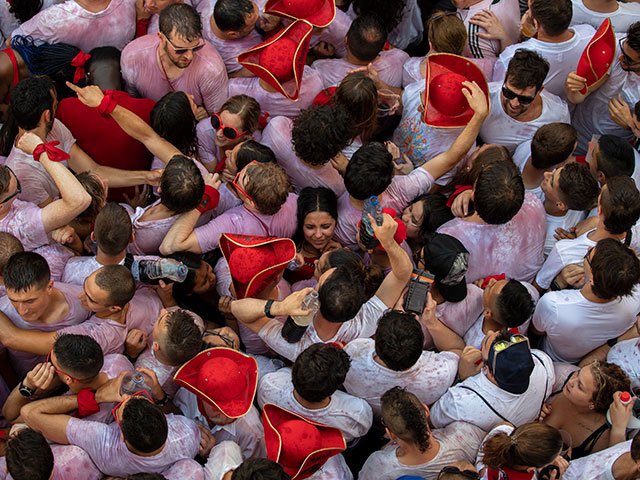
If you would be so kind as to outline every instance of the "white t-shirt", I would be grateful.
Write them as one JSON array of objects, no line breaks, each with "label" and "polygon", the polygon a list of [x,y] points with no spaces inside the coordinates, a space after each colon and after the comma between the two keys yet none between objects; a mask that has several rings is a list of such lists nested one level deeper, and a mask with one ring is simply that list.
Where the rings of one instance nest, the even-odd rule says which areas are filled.
[{"label": "white t-shirt", "polygon": [[405,475],[420,476],[434,480],[442,468],[462,459],[473,462],[484,434],[482,430],[474,425],[463,422],[454,422],[444,428],[432,430],[432,437],[439,442],[440,447],[435,457],[429,462],[419,465],[406,465],[400,462],[397,456],[398,445],[392,442],[385,449],[373,453],[367,460],[359,474],[359,480],[395,480],[399,477]]},{"label": "white t-shirt", "polygon": [[559,97],[545,90],[540,93],[542,100],[542,110],[538,118],[527,122],[521,122],[507,115],[502,107],[501,98],[501,89],[503,81],[489,83],[490,102],[492,107],[489,115],[481,127],[480,136],[487,144],[503,145],[513,152],[518,145],[525,141],[532,139],[538,128],[549,123],[556,122],[570,123],[570,117],[567,104]]},{"label": "white t-shirt", "polygon": [[621,455],[630,452],[632,439],[615,445],[604,450],[597,452],[585,457],[571,461],[569,467],[561,478],[564,480],[615,480],[612,471],[613,464]]},{"label": "white t-shirt", "polygon": [[546,216],[546,223],[547,227],[544,248],[545,257],[549,255],[554,246],[559,241],[554,237],[556,228],[561,228],[568,230],[575,225],[586,218],[586,211],[580,211],[568,210],[564,216],[553,216],[547,213]]},{"label": "white t-shirt", "polygon": [[543,341],[543,349],[555,361],[577,362],[589,352],[605,343],[610,339],[618,337],[632,326],[640,309],[640,288],[635,287],[632,295],[619,298],[607,303],[594,303],[586,299],[580,290],[563,290],[546,293],[538,303],[533,317],[532,324],[536,330],[547,333]]},{"label": "white t-shirt", "polygon": [[[432,423],[437,429],[456,421],[467,421],[481,428],[485,431],[489,431],[493,426],[506,420],[517,426],[536,420],[543,401],[551,394],[555,379],[555,375],[551,360],[545,353],[538,350],[532,350],[534,365],[528,389],[523,393],[518,395],[505,391],[490,381],[484,371],[450,388],[446,394],[432,406],[430,417]],[[482,396],[504,419],[495,414],[487,405],[478,394]],[[476,393],[463,387],[471,387]]]},{"label": "white t-shirt", "polygon": [[635,389],[640,387],[640,339],[636,338],[632,338],[618,343],[611,348],[607,356],[607,361],[614,363],[622,368],[629,377],[631,383],[631,387]]},{"label": "white t-shirt", "polygon": [[544,289],[548,289],[555,278],[566,265],[573,264],[583,265],[584,258],[589,248],[595,246],[597,242],[590,240],[587,236],[596,229],[589,231],[574,239],[565,239],[557,241],[549,253],[547,259],[538,273],[535,280],[538,285]]},{"label": "white t-shirt", "polygon": [[205,476],[205,480],[222,480],[226,473],[234,470],[240,466],[243,461],[242,450],[237,444],[232,441],[227,440],[216,444],[211,450],[204,468]]},{"label": "white t-shirt", "polygon": [[508,46],[500,55],[494,66],[492,80],[496,82],[504,82],[505,76],[509,63],[518,49],[525,49],[534,51],[544,58],[551,66],[544,82],[544,89],[566,101],[566,96],[564,92],[564,86],[568,74],[575,71],[583,51],[595,33],[595,29],[589,25],[575,25],[570,29],[574,34],[569,40],[558,43],[553,43],[541,41],[535,38]]},{"label": "white t-shirt", "polygon": [[573,15],[571,21],[571,26],[582,24],[587,24],[597,29],[607,17],[610,19],[615,32],[626,35],[628,28],[634,23],[640,20],[640,5],[634,2],[624,3],[618,1],[618,8],[615,12],[607,13],[602,13],[591,10],[586,7],[582,0],[572,0],[573,10]]},{"label": "white t-shirt", "polygon": [[351,358],[351,365],[344,384],[345,389],[351,394],[365,400],[371,406],[376,417],[381,417],[381,397],[386,391],[395,386],[405,387],[417,396],[422,403],[430,405],[439,399],[453,383],[457,373],[459,356],[451,352],[436,353],[431,351],[424,351],[415,365],[404,371],[395,371],[376,362],[374,358],[375,354],[375,341],[371,339],[357,339],[347,344],[344,348]]},{"label": "white t-shirt", "polygon": [[258,403],[261,409],[267,403],[271,403],[296,413],[310,420],[325,424],[340,429],[347,443],[366,434],[372,425],[373,419],[371,407],[364,400],[338,390],[331,396],[330,402],[326,407],[319,409],[309,409],[301,405],[294,397],[294,389],[292,381],[292,371],[288,368],[284,368],[278,371],[265,376],[259,383],[257,397]]}]

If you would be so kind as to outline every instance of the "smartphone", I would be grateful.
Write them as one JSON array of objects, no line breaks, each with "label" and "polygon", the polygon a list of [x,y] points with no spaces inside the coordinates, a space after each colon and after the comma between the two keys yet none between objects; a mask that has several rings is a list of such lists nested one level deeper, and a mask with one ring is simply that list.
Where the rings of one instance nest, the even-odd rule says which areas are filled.
[{"label": "smartphone", "polygon": [[408,291],[405,294],[403,306],[405,311],[408,312],[414,313],[420,316],[423,312],[427,302],[427,295],[431,286],[434,281],[434,276],[426,271],[419,269],[414,269],[410,278]]}]

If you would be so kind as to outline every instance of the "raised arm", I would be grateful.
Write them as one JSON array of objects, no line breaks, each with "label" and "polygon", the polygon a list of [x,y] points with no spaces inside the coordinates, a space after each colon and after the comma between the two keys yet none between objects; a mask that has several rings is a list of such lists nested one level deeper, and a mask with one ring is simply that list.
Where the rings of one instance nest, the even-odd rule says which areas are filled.
[{"label": "raised arm", "polygon": [[201,215],[197,208],[180,215],[165,236],[159,248],[161,255],[169,255],[178,251],[186,251],[201,254],[202,250],[199,243],[196,235],[194,229]]},{"label": "raised arm", "polygon": [[467,153],[473,145],[479,133],[481,126],[489,114],[489,105],[485,94],[475,82],[463,82],[463,87],[462,92],[467,100],[474,113],[472,118],[448,150],[438,155],[420,167],[428,171],[433,177],[436,180],[454,167]]},{"label": "raised arm", "polygon": [[30,353],[36,355],[47,355],[53,347],[57,332],[44,332],[33,330],[26,330],[18,328],[4,313],[0,312],[0,343],[9,349]]},{"label": "raised arm", "polygon": [[59,444],[70,444],[66,434],[67,425],[71,417],[68,413],[78,408],[77,395],[64,395],[44,399],[28,403],[21,408],[20,413],[23,420],[28,426],[44,435],[49,440]]},{"label": "raised arm", "polygon": [[[605,74],[602,78],[589,87],[587,87],[587,80],[581,76],[577,75],[576,70],[568,74],[564,87],[565,93],[569,102],[576,104],[582,103],[587,97],[601,86],[609,77],[609,73]],[[581,93],[582,89],[586,89],[586,93]]]},{"label": "raised arm", "polygon": [[[19,420],[21,408],[32,401],[42,397],[53,388],[59,388],[61,383],[56,374],[55,369],[50,363],[39,363],[28,373],[21,383],[16,386],[11,392],[2,409],[2,414],[9,423],[15,423]],[[20,386],[26,387],[34,392],[32,397],[26,397],[20,393]]]},{"label": "raised arm", "polygon": [[436,309],[437,305],[429,292],[426,306],[421,319],[421,323],[423,323],[432,337],[435,345],[438,351],[449,351],[461,356],[463,350],[465,346],[463,339],[439,320],[436,316]]}]

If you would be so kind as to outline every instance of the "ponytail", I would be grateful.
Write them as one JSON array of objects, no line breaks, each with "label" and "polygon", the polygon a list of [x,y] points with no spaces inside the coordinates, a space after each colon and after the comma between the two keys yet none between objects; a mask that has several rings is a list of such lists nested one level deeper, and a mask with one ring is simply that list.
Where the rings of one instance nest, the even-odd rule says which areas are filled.
[{"label": "ponytail", "polygon": [[556,458],[561,450],[563,445],[561,433],[555,428],[546,424],[534,423],[529,423],[516,428],[510,435],[500,432],[487,439],[481,448],[483,455],[483,463],[493,469],[518,466],[539,468],[548,464]]}]

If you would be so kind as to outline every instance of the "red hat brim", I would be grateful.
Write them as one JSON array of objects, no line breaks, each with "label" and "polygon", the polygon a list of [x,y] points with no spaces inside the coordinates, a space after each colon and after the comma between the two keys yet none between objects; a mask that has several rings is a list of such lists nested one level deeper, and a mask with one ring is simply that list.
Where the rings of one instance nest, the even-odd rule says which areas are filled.
[{"label": "red hat brim", "polygon": [[219,242],[220,248],[225,259],[229,262],[230,257],[234,250],[241,248],[258,248],[262,246],[268,245],[274,250],[274,255],[273,264],[267,268],[256,273],[248,283],[244,283],[235,278],[230,264],[229,267],[237,299],[250,298],[254,296],[270,283],[277,274],[285,269],[288,264],[295,258],[296,252],[296,248],[294,242],[290,239],[271,237],[242,235],[238,234],[229,234],[223,233],[220,237]]},{"label": "red hat brim", "polygon": [[[299,96],[299,92],[311,35],[313,27],[310,23],[304,20],[296,20],[274,37],[261,44],[254,47],[239,55],[237,59],[239,63],[257,76],[290,100],[297,101]],[[293,78],[285,82],[281,82],[266,68],[260,64],[260,54],[267,47],[279,41],[281,39],[290,39],[298,46],[291,58],[291,63],[293,71]]]},{"label": "red hat brim", "polygon": [[[467,81],[474,81],[486,95],[488,105],[490,105],[488,84],[486,78],[480,68],[468,58],[446,53],[439,53],[427,55],[426,71],[425,104],[423,119],[424,123],[432,127],[447,128],[465,127],[474,114],[462,92],[460,85],[454,85],[438,92],[437,85],[432,85],[432,81],[441,75],[454,75]],[[434,104],[436,95],[440,96],[439,101],[445,103],[438,108]],[[447,100],[451,98],[451,107],[447,105]]]},{"label": "red hat brim", "polygon": [[264,10],[265,13],[272,14],[294,20],[305,20],[315,27],[322,28],[329,26],[335,17],[335,0],[324,0],[321,7],[314,12],[303,16],[296,17],[287,12],[287,10],[284,4],[285,0],[268,0],[265,5]]},{"label": "red hat brim", "polygon": [[[608,73],[614,61],[616,52],[616,41],[614,29],[609,18],[607,18],[602,23],[583,52],[580,59],[575,73],[587,80],[587,87],[590,87]],[[585,87],[580,93],[585,94],[587,89]]]},{"label": "red hat brim", "polygon": [[276,428],[281,424],[290,420],[301,420],[317,428],[320,433],[321,443],[320,447],[309,453],[297,470],[281,464],[286,472],[295,480],[305,479],[317,471],[329,458],[338,454],[346,449],[346,443],[342,433],[339,429],[309,420],[295,413],[273,404],[265,404],[263,410],[263,423],[267,458],[279,462],[283,450],[282,437]]},{"label": "red hat brim", "polygon": [[[196,395],[199,400],[206,401],[228,417],[233,418],[238,418],[247,414],[251,408],[257,390],[258,368],[256,360],[252,357],[235,350],[224,347],[216,347],[201,352],[192,359],[179,368],[174,377],[174,381]],[[246,379],[247,388],[243,389],[241,395],[235,398],[223,401],[213,399],[199,388],[198,381],[200,370],[206,362],[218,358],[227,358],[237,363],[238,367]]]}]

